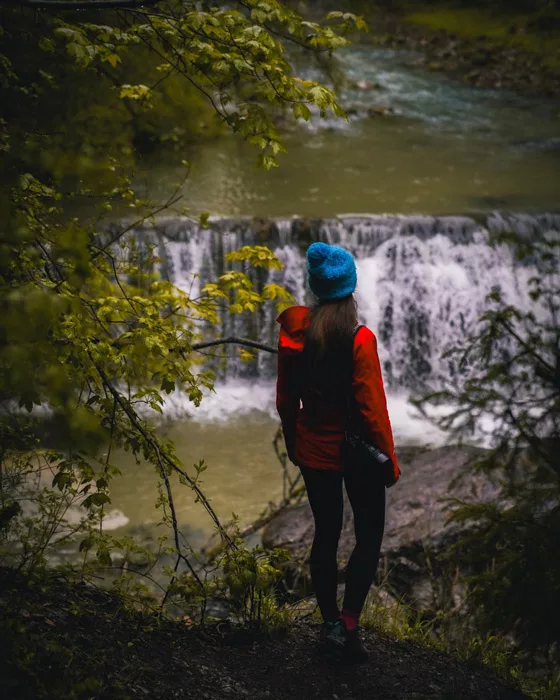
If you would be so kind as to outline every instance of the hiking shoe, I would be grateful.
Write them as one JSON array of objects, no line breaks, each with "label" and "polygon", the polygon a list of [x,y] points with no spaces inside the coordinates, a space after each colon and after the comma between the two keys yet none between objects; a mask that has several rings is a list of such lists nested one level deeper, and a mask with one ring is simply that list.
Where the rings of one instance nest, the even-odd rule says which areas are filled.
[{"label": "hiking shoe", "polygon": [[330,646],[334,646],[339,648],[343,648],[345,641],[345,629],[339,619],[335,621],[327,621],[323,623],[320,632],[320,641]]},{"label": "hiking shoe", "polygon": [[366,661],[368,658],[368,653],[364,647],[360,637],[358,628],[348,632],[343,621],[339,620],[335,622],[330,622],[324,623],[321,632],[321,638],[327,645],[340,651],[343,657],[348,661],[359,663]]},{"label": "hiking shoe", "polygon": [[345,658],[355,663],[364,663],[368,658],[368,653],[361,640],[358,628],[351,631],[344,629],[345,639],[343,649]]}]

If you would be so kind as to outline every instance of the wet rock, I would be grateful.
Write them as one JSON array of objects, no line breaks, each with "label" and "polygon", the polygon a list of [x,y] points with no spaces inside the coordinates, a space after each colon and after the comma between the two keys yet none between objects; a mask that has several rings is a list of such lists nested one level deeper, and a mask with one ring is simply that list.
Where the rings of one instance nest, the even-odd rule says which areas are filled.
[{"label": "wet rock", "polygon": [[251,227],[256,241],[259,245],[268,245],[273,248],[280,245],[280,238],[277,224],[273,220],[264,218],[254,217],[251,223]]},{"label": "wet rock", "polygon": [[470,81],[475,81],[480,78],[481,74],[480,70],[475,69],[465,74],[465,78]]},{"label": "wet rock", "polygon": [[[380,572],[389,589],[421,608],[432,607],[437,597],[443,593],[440,589],[443,557],[465,526],[448,522],[446,506],[442,499],[452,497],[464,500],[493,500],[501,490],[485,476],[473,473],[472,464],[484,452],[479,448],[468,446],[447,446],[432,450],[414,448],[398,451],[403,473],[398,485],[387,491],[388,506]],[[268,524],[263,534],[263,545],[267,548],[284,547],[290,551],[294,560],[306,562],[312,542],[314,529],[312,515],[308,504],[304,503],[285,510]],[[354,546],[353,519],[350,506],[345,496],[345,512],[339,548],[339,566],[344,566]]]},{"label": "wet rock", "polygon": [[492,62],[492,55],[488,51],[481,49],[473,54],[470,59],[471,64],[476,67],[482,67],[487,65]]},{"label": "wet rock", "polygon": [[372,108],[368,108],[367,112],[368,116],[372,118],[379,117],[385,117],[394,115],[395,113],[394,109],[390,107],[374,107]]},{"label": "wet rock", "polygon": [[352,85],[353,88],[365,91],[382,89],[382,86],[378,83],[365,80],[357,80]]}]

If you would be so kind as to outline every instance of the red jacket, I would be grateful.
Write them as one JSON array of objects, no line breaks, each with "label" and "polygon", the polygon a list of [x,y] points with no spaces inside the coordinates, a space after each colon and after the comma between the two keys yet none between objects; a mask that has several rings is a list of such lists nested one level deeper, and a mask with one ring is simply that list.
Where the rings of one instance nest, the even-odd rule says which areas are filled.
[{"label": "red jacket", "polygon": [[[276,406],[281,419],[288,453],[293,462],[312,468],[342,471],[341,451],[348,414],[347,404],[343,397],[336,403],[327,403],[311,391],[298,389],[297,377],[308,323],[309,308],[295,305],[285,311],[276,319],[280,325]],[[355,337],[353,349],[353,367],[352,386],[354,398],[363,419],[364,439],[370,439],[392,459],[396,480],[400,474],[394,448],[394,442],[387,407],[375,335],[367,327],[361,327]]]}]

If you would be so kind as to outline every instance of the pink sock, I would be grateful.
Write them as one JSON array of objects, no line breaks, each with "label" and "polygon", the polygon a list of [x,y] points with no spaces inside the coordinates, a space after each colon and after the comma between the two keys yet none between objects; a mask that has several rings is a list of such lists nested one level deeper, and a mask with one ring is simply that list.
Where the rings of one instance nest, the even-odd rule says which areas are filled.
[{"label": "pink sock", "polygon": [[347,609],[348,608],[343,608],[339,619],[343,622],[345,626],[348,631],[353,631],[357,626],[359,617],[359,613],[354,612]]}]

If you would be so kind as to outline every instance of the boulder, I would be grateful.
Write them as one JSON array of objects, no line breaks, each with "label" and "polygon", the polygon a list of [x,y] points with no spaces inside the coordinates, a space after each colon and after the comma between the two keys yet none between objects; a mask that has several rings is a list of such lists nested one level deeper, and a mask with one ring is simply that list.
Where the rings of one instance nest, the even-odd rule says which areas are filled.
[{"label": "boulder", "polygon": [[[387,513],[379,575],[387,589],[422,609],[434,607],[443,593],[457,595],[457,587],[448,576],[443,563],[443,556],[466,525],[448,522],[448,514],[443,499],[450,497],[466,500],[490,501],[500,494],[500,487],[485,475],[474,473],[471,465],[483,454],[483,449],[472,446],[445,446],[436,449],[410,448],[398,451],[403,474],[397,485],[387,491]],[[271,520],[264,530],[262,539],[264,548],[284,547],[293,555],[294,562],[306,561],[312,544],[314,528],[312,514],[306,502],[286,509]],[[351,509],[345,493],[345,503],[343,527],[339,545],[339,566],[344,566],[354,546],[353,519]]]}]

